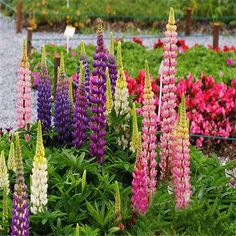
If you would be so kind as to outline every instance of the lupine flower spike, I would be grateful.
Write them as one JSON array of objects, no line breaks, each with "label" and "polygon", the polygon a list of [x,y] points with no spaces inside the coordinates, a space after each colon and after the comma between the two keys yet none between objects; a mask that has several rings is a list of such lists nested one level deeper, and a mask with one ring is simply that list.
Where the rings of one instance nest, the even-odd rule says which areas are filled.
[{"label": "lupine flower spike", "polygon": [[0,225],[0,232],[2,232],[2,231],[6,233],[8,233],[9,230],[8,227],[4,226],[7,222],[8,224],[8,218],[9,214],[8,209],[9,211],[8,206],[8,190],[6,186],[4,186],[3,189],[3,194],[2,209],[2,225]]},{"label": "lupine flower spike", "polygon": [[92,114],[90,124],[91,133],[90,138],[90,154],[92,157],[96,157],[99,162],[102,163],[104,162],[105,147],[106,141],[105,142],[106,128],[106,117],[105,113],[106,109],[106,76],[105,72],[106,70],[107,56],[104,44],[102,25],[102,21],[100,19],[98,23],[97,38],[97,43],[96,52],[93,57],[94,61],[93,62],[93,66],[94,68],[91,79],[91,85],[90,89],[91,89],[90,95],[91,109]]},{"label": "lupine flower spike", "polygon": [[77,222],[76,227],[75,236],[80,236],[79,225]]},{"label": "lupine flower spike", "polygon": [[110,46],[108,60],[107,64],[109,69],[109,74],[111,82],[112,96],[114,96],[115,92],[117,76],[117,71],[116,62],[114,54],[114,42],[113,40],[112,33],[110,33]]},{"label": "lupine flower spike", "polygon": [[24,176],[22,157],[22,156],[18,132],[16,135],[16,182],[14,186],[13,201],[12,214],[11,235],[12,236],[29,236],[29,204],[27,191],[27,187],[25,183]]},{"label": "lupine flower spike", "polygon": [[47,182],[48,178],[47,163],[47,161],[45,157],[44,144],[43,146],[42,131],[41,123],[39,120],[38,124],[37,137],[36,151],[33,162],[33,166],[31,180],[31,203],[32,203],[31,207],[31,211],[34,215],[35,214],[39,212],[42,212],[48,201],[47,196],[47,190],[48,186]]},{"label": "lupine flower spike", "polygon": [[0,187],[2,190],[5,186],[7,190],[8,193],[9,191],[9,176],[6,164],[5,158],[4,151],[1,152],[0,161]]},{"label": "lupine flower spike", "polygon": [[109,125],[109,116],[111,112],[113,105],[112,91],[111,88],[111,82],[108,70],[108,68],[106,68],[106,112],[107,122]]},{"label": "lupine flower spike", "polygon": [[38,120],[40,120],[42,124],[42,129],[44,132],[49,130],[49,129],[51,125],[51,83],[49,75],[47,68],[46,57],[45,48],[43,45],[42,49],[41,68],[39,77],[38,88],[37,110],[38,114]]},{"label": "lupine flower spike", "polygon": [[156,169],[157,165],[156,158],[157,154],[156,152],[157,142],[156,137],[157,127],[157,123],[158,119],[155,111],[156,109],[154,95],[152,90],[150,77],[148,64],[146,60],[145,65],[145,76],[144,97],[142,111],[143,118],[142,123],[142,156],[145,160],[147,162],[148,170],[147,168],[149,195],[150,193],[150,201],[152,196],[155,193],[156,189],[156,179],[157,171]]},{"label": "lupine flower spike", "polygon": [[69,82],[69,99],[72,112],[73,110],[74,103],[73,92],[73,81],[72,77],[70,77]]},{"label": "lupine flower spike", "polygon": [[25,126],[30,123],[31,119],[31,78],[30,76],[31,72],[29,68],[29,64],[27,54],[26,44],[26,40],[24,38],[23,45],[23,49],[21,62],[20,67],[18,71],[17,86],[17,119],[18,123],[16,127],[21,128],[27,127]]},{"label": "lupine flower spike", "polygon": [[163,76],[162,104],[161,121],[161,149],[161,160],[160,164],[161,170],[161,179],[169,179],[171,174],[171,161],[173,157],[174,153],[174,133],[176,117],[175,106],[176,108],[176,88],[175,84],[176,80],[176,62],[177,52],[176,54],[177,46],[176,47],[177,39],[177,35],[173,8],[171,8],[168,23],[166,27],[167,31],[165,33],[164,47]]},{"label": "lupine flower spike", "polygon": [[182,96],[181,103],[179,106],[179,115],[177,127],[175,131],[175,154],[172,163],[172,176],[175,194],[176,203],[176,207],[179,208],[187,207],[189,205],[191,193],[190,172],[190,161],[189,148],[190,144],[189,139],[189,135],[188,120],[186,115],[185,98],[184,93]]},{"label": "lupine flower spike", "polygon": [[77,81],[79,84],[80,72],[80,62],[82,62],[84,67],[85,73],[85,82],[86,94],[88,101],[88,105],[90,101],[89,95],[90,97],[90,75],[89,62],[86,54],[84,42],[82,39],[80,47],[81,49],[80,54],[80,58],[78,63],[77,76]]},{"label": "lupine flower spike", "polygon": [[117,223],[119,223],[120,222],[122,218],[121,211],[121,198],[120,194],[119,185],[117,181],[115,181],[115,218]]},{"label": "lupine flower spike", "polygon": [[118,43],[117,52],[117,61],[119,70],[118,73],[118,77],[116,83],[116,88],[114,98],[114,108],[117,116],[123,116],[123,123],[116,127],[115,128],[116,132],[120,134],[120,136],[118,140],[118,145],[122,146],[124,150],[126,148],[127,148],[129,143],[130,137],[129,127],[130,111],[129,103],[128,98],[129,94],[126,80],[125,75],[123,70],[123,66],[121,50],[121,42]]},{"label": "lupine flower spike", "polygon": [[85,142],[87,138],[88,124],[88,101],[86,96],[85,77],[85,69],[81,61],[80,64],[80,76],[78,88],[76,91],[75,100],[75,106],[73,114],[73,125],[72,123],[73,129],[73,134],[72,132],[73,140],[73,145],[78,148],[79,147]]},{"label": "lupine flower spike", "polygon": [[64,65],[64,58],[62,53],[61,57],[59,73],[58,81],[56,91],[55,108],[55,112],[54,123],[56,130],[57,134],[57,138],[60,144],[64,144],[65,145],[70,143],[71,136],[70,125],[70,109],[69,94],[68,81],[66,78],[65,70]]},{"label": "lupine flower spike", "polygon": [[140,213],[144,213],[147,211],[148,207],[148,184],[147,167],[147,163],[142,156],[141,143],[141,137],[140,135],[139,143],[138,147],[140,147],[137,151],[136,155],[136,159],[132,176],[133,176],[132,185],[132,190],[131,205],[134,209]]},{"label": "lupine flower spike", "polygon": [[130,149],[132,152],[136,152],[137,150],[141,148],[140,146],[139,148],[140,142],[139,143],[140,138],[140,134],[141,135],[139,131],[138,132],[138,127],[137,116],[136,107],[135,103],[133,103],[133,107],[131,112],[132,118],[132,132],[130,145]]}]

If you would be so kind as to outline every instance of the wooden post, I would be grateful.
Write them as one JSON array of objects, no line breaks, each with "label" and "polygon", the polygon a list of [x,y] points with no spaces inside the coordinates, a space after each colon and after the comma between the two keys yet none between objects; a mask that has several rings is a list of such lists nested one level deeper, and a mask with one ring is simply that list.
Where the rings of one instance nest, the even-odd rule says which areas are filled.
[{"label": "wooden post", "polygon": [[186,8],[185,24],[185,35],[188,36],[191,34],[191,24],[192,18],[191,20],[192,9],[190,8]]},{"label": "wooden post", "polygon": [[23,0],[18,0],[17,10],[16,19],[16,33],[20,33],[22,29],[22,25],[23,11]]},{"label": "wooden post", "polygon": [[213,26],[213,49],[218,48],[219,46],[219,35],[220,27],[220,23],[214,23]]},{"label": "wooden post", "polygon": [[27,30],[27,56],[30,56],[31,52],[32,44],[32,36],[33,28],[32,27],[28,27]]},{"label": "wooden post", "polygon": [[54,89],[53,96],[54,94],[54,99],[55,101],[56,93],[57,82],[58,74],[58,68],[60,65],[60,56],[57,54],[55,54],[54,57]]}]

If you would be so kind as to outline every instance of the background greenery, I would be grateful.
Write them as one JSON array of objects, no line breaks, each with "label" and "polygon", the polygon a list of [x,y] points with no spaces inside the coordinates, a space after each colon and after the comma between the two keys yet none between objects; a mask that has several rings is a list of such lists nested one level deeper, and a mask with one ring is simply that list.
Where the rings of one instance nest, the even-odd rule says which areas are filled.
[{"label": "background greenery", "polygon": [[[236,10],[236,2],[231,0],[193,0],[189,1],[181,0],[148,0],[150,1],[142,0],[98,0],[100,1],[92,0],[70,0],[70,6],[68,10],[67,5],[67,0],[24,0],[24,14],[31,17],[34,15],[37,24],[49,24],[66,22],[67,16],[70,16],[70,23],[76,23],[77,21],[79,27],[83,28],[88,19],[94,19],[100,17],[107,21],[120,20],[126,21],[135,20],[147,24],[151,23],[155,20],[166,19],[168,15],[171,5],[175,10],[176,16],[179,18],[183,18],[185,14],[185,7],[192,7],[193,11],[193,19],[218,20],[228,22],[232,22],[236,20],[235,14]],[[16,10],[18,0],[4,0]],[[5,11],[8,15],[12,13],[7,8]]]},{"label": "background greenery", "polygon": [[[236,74],[236,53],[230,52],[221,52],[217,53],[212,50],[201,46],[191,48],[183,53],[179,53],[177,59],[177,77],[186,76],[189,72],[193,74],[194,78],[198,79],[203,71],[208,75],[212,75],[216,81],[220,82],[223,81],[229,84],[231,80]],[[124,42],[122,45],[122,52],[124,68],[130,76],[137,77],[139,70],[144,69],[144,61],[148,59],[151,74],[156,78],[162,58],[163,50],[161,49],[149,50],[133,42]],[[59,53],[63,52],[65,56],[65,66],[67,75],[70,76],[76,72],[80,53],[80,48],[78,47],[70,50],[69,54],[66,54],[66,50],[64,46],[58,46],[46,45],[47,58],[53,63],[55,52]],[[38,51],[34,51],[30,59],[31,69],[33,71],[40,72],[40,59],[41,55]],[[93,45],[86,45],[86,52],[89,58],[90,67],[92,70],[92,59],[95,49]],[[52,79],[53,77],[53,64],[48,62],[48,68]],[[233,58],[233,66],[227,66],[227,58]],[[223,72],[223,78],[219,77],[219,71]],[[76,53],[75,57],[71,56]]]}]

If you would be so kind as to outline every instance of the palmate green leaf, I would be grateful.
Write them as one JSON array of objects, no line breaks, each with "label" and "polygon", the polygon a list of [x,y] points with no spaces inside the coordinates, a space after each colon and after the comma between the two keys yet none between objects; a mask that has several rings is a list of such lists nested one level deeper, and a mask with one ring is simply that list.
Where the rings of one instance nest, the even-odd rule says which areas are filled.
[{"label": "palmate green leaf", "polygon": [[101,234],[99,234],[100,230],[101,229],[95,228],[97,229],[94,229],[87,225],[82,225],[84,226],[80,226],[80,229],[83,234],[80,235],[89,236],[97,236]]}]

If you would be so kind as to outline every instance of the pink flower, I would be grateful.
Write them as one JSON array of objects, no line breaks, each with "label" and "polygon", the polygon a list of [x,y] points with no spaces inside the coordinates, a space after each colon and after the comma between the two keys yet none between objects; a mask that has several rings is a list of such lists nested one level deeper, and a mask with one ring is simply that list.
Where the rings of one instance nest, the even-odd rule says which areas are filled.
[{"label": "pink flower", "polygon": [[232,66],[233,62],[233,59],[232,58],[228,58],[227,60],[227,64],[228,66]]},{"label": "pink flower", "polygon": [[29,142],[30,140],[30,134],[28,132],[25,136],[25,141]]},{"label": "pink flower", "polygon": [[72,50],[71,53],[72,57],[75,58],[77,54],[78,53],[74,50]]},{"label": "pink flower", "polygon": [[224,74],[223,71],[219,71],[219,78],[223,78]]},{"label": "pink flower", "polygon": [[236,78],[233,78],[231,82],[231,86],[235,89],[236,89]]}]

